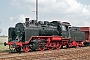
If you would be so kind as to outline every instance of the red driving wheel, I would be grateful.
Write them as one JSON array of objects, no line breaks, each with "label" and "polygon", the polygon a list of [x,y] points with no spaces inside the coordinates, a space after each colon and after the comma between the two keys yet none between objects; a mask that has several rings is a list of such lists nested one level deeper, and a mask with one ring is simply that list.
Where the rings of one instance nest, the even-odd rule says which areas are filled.
[{"label": "red driving wheel", "polygon": [[39,47],[39,49],[40,51],[44,51],[45,49],[45,47],[41,47],[43,46]]},{"label": "red driving wheel", "polygon": [[30,49],[28,45],[24,46],[24,52],[29,52]]},{"label": "red driving wheel", "polygon": [[61,44],[57,43],[56,45],[56,49],[59,50],[61,48]]}]

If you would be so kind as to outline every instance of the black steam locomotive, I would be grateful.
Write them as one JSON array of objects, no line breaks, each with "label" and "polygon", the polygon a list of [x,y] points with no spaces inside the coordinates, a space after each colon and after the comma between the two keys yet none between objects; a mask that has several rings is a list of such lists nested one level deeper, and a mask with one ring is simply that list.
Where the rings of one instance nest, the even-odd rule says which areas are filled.
[{"label": "black steam locomotive", "polygon": [[29,21],[29,18],[26,18],[26,22],[24,23],[17,23],[15,27],[15,28],[10,27],[8,31],[10,32],[8,32],[9,36],[9,40],[7,41],[23,41],[24,42],[29,40],[31,36],[62,36],[68,38],[69,37],[69,33],[68,29],[70,29],[67,27],[71,25],[68,23],[62,23],[62,25],[59,21],[47,22],[49,21],[44,21],[44,23],[41,21],[38,22],[38,24],[36,20],[33,20]]},{"label": "black steam locomotive", "polygon": [[5,42],[4,45],[9,45],[9,49],[12,50],[14,47],[14,50],[18,51],[16,52],[24,51],[26,52],[34,50],[42,50],[40,51],[47,49],[51,50],[54,49],[59,49],[64,46],[67,48],[67,47],[80,46],[84,46],[84,42],[83,42],[85,39],[85,33],[80,31],[80,27],[68,27],[71,26],[70,23],[66,22],[54,21],[50,22],[46,21],[42,22],[43,21],[31,20],[29,22],[29,18],[26,18],[26,19],[25,23],[18,23],[14,26],[16,27],[10,27],[8,31],[8,43]]}]

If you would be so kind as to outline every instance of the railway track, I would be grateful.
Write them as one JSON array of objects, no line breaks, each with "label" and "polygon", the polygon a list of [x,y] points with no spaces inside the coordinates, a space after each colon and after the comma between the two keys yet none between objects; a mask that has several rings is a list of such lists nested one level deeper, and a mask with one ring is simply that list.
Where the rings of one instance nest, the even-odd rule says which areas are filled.
[{"label": "railway track", "polygon": [[9,55],[9,53],[7,52],[2,52],[4,53],[0,53],[0,56],[5,55]]},{"label": "railway track", "polygon": [[0,60],[73,60],[71,59],[76,60],[90,60],[90,47],[79,47],[77,48],[63,49],[57,50],[53,50],[49,51],[49,50],[41,52],[42,51],[38,51],[25,53],[18,54],[20,53],[16,53],[12,54],[14,53],[10,54],[4,54],[6,53],[0,54]]}]

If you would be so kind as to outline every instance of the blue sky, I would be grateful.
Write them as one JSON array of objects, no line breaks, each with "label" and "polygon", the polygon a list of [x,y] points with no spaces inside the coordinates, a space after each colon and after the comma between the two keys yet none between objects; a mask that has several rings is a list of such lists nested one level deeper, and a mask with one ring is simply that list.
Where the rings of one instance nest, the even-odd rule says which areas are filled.
[{"label": "blue sky", "polygon": [[[70,22],[72,26],[90,26],[90,3],[89,3],[90,1],[88,0],[39,0],[39,20],[44,21],[44,20],[51,21],[53,20],[64,21]],[[1,21],[0,26],[1,29],[2,27],[2,33],[0,33],[0,35],[8,35],[8,28],[10,27],[14,27],[14,25],[18,22],[24,22],[25,18],[25,17],[29,17],[31,19],[35,19],[35,12],[32,11],[35,11],[35,1],[37,0],[0,0],[0,23]]]},{"label": "blue sky", "polygon": [[75,1],[79,2],[84,5],[90,5],[90,0],[77,0]]}]

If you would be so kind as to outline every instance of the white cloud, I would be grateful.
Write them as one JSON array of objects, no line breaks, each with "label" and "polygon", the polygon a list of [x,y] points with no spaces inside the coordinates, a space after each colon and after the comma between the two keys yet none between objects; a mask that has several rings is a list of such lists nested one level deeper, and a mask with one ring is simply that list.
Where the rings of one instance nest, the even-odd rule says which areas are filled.
[{"label": "white cloud", "polygon": [[68,4],[70,7],[69,6],[69,11],[75,12],[76,11],[77,11],[82,8],[82,4],[79,3],[75,0],[67,0]]},{"label": "white cloud", "polygon": [[25,22],[25,18],[24,14],[20,15],[19,15],[15,17],[10,17],[10,21],[17,22]]},{"label": "white cloud", "polygon": [[86,14],[90,13],[89,10],[88,10],[84,8],[83,7],[82,11],[85,15]]},{"label": "white cloud", "polygon": [[[85,21],[89,21],[90,20],[89,16],[90,18],[90,5],[84,5],[79,2],[78,2],[75,0],[38,0],[39,2],[39,19],[42,20],[55,20],[68,21],[73,25],[77,26],[81,26],[88,25],[89,27],[90,24]],[[31,11],[35,10],[35,1],[37,0],[12,0],[11,4],[17,6],[17,7],[21,7],[29,9]],[[11,18],[13,17],[9,18],[12,20],[14,19],[14,21],[17,17],[18,20],[23,20],[24,22],[25,15],[20,15],[15,18]],[[26,14],[32,18],[35,18],[34,15],[30,14],[31,15]],[[82,21],[82,25],[81,23]]]},{"label": "white cloud", "polygon": [[24,15],[20,15],[16,18],[19,20],[23,22],[24,22],[25,18],[25,16]]}]

